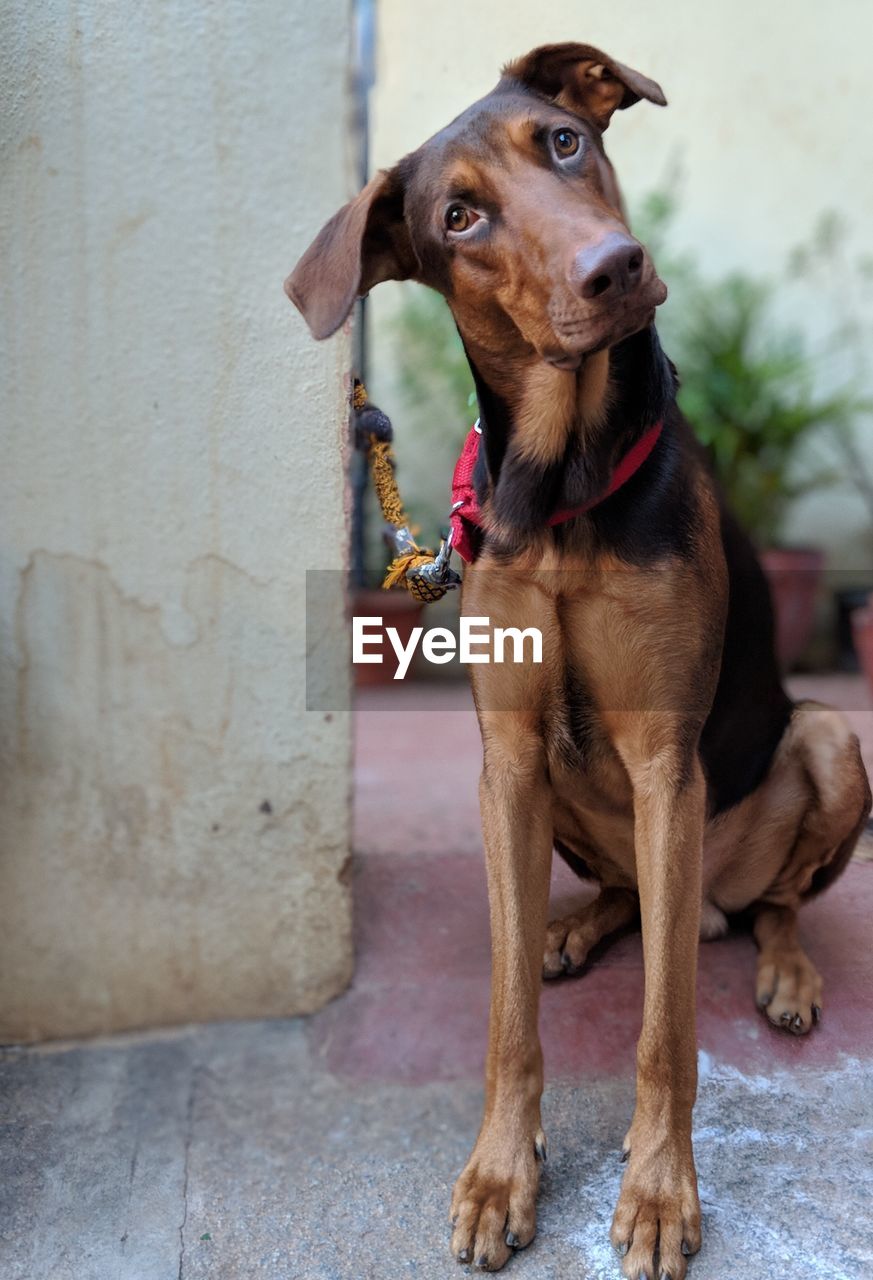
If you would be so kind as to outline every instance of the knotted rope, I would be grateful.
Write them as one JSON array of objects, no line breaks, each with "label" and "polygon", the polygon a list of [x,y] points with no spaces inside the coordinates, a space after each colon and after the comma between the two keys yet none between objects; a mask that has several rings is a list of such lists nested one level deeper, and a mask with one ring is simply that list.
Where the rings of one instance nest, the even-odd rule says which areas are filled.
[{"label": "knotted rope", "polygon": [[437,554],[427,548],[419,547],[412,534],[396,480],[396,463],[393,450],[393,428],[387,416],[369,401],[363,383],[355,379],[351,405],[355,416],[355,444],[367,455],[374,488],[385,523],[390,526],[395,555],[387,570],[382,586],[386,590],[398,585],[404,586],[419,603],[435,602],[460,583],[460,578],[449,566],[451,539],[443,542]]}]

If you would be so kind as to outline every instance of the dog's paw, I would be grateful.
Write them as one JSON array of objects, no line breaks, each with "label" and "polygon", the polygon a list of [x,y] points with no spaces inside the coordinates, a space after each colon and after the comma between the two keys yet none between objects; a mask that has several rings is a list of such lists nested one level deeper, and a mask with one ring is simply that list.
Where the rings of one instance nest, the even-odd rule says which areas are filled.
[{"label": "dog's paw", "polygon": [[762,952],[759,958],[756,989],[756,1002],[773,1025],[795,1035],[807,1034],[820,1020],[822,1013],[822,981],[817,971],[805,954],[800,949],[780,952]]},{"label": "dog's paw", "polygon": [[452,1198],[451,1215],[453,1230],[451,1249],[458,1262],[472,1265],[483,1271],[499,1271],[516,1249],[524,1248],[533,1240],[536,1230],[536,1199],[539,1183],[541,1163],[545,1160],[546,1146],[544,1134],[539,1130],[535,1134],[516,1140],[493,1136],[483,1131],[464,1170],[456,1182]]},{"label": "dog's paw", "polygon": [[584,965],[590,950],[599,939],[595,931],[584,912],[549,923],[546,936],[542,975],[545,980],[556,978],[566,974],[572,976],[580,972]]},{"label": "dog's paw", "polygon": [[630,1280],[682,1280],[686,1275],[688,1256],[697,1252],[701,1244],[700,1210],[695,1171],[689,1143],[682,1145],[664,1142],[648,1147],[631,1135],[629,1159],[610,1233],[612,1243],[619,1255],[623,1273]]}]

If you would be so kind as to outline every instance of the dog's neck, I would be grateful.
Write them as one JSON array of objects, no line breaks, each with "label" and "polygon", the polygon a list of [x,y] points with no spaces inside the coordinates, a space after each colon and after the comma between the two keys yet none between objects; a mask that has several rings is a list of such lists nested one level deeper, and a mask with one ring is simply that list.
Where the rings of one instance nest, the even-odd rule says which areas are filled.
[{"label": "dog's neck", "polygon": [[653,325],[609,349],[588,356],[577,373],[555,369],[533,354],[528,362],[514,362],[511,376],[498,381],[491,359],[479,360],[474,347],[466,350],[476,386],[484,443],[475,480],[482,500],[489,498],[498,523],[520,532],[541,528],[544,517],[556,509],[582,506],[602,493],[619,458],[656,422],[664,418],[675,397],[675,375],[661,348]]}]

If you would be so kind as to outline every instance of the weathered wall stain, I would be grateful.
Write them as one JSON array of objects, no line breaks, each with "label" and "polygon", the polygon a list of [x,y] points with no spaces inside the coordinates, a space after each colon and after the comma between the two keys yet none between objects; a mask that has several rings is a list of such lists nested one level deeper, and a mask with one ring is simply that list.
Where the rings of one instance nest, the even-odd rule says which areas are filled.
[{"label": "weathered wall stain", "polygon": [[[343,870],[349,855],[344,786],[332,755],[319,749],[335,735],[334,724],[310,713],[304,735],[298,730],[302,689],[288,641],[287,593],[207,556],[190,568],[185,599],[193,610],[194,642],[173,645],[162,632],[160,608],[124,594],[104,564],[40,551],[22,569],[16,616],[17,661],[2,672],[15,681],[16,731],[2,762],[0,851],[0,1035],[27,1038],[209,1017],[260,1016],[317,1006],[349,975],[349,917]],[[264,687],[258,670],[268,654],[279,667]],[[264,793],[272,797],[269,819],[260,811]]]}]

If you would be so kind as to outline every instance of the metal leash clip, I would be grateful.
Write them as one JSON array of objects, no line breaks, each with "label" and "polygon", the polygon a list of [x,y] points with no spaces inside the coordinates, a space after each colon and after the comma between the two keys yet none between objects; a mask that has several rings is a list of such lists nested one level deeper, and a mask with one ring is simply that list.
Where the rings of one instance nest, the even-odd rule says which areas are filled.
[{"label": "metal leash clip", "polygon": [[[426,583],[430,586],[441,588],[446,591],[457,588],[461,582],[461,576],[449,566],[452,553],[453,531],[450,527],[448,535],[442,541],[438,552],[434,560],[407,571],[407,578],[414,582]],[[453,511],[461,504],[455,504]]]}]

